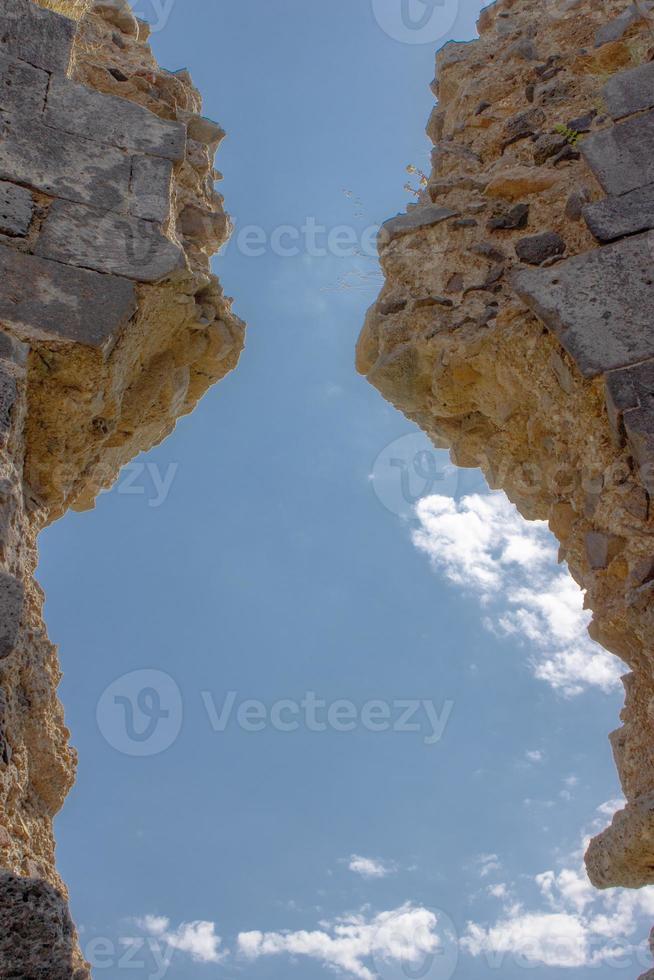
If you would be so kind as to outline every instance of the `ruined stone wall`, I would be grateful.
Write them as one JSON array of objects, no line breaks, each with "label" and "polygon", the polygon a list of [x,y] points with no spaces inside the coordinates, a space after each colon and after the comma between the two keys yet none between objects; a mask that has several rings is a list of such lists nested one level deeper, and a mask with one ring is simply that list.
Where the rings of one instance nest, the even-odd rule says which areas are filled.
[{"label": "ruined stone wall", "polygon": [[213,156],[225,133],[201,114],[201,103],[187,73],[160,70],[147,44],[147,29],[120,0],[98,0],[78,22],[45,7],[69,8],[68,1],[40,6],[30,0],[0,0],[0,977],[86,977],[66,905],[66,890],[56,871],[52,822],[74,780],[76,759],[57,694],[60,672],[56,650],[48,639],[42,617],[43,596],[34,579],[37,532],[70,508],[87,509],[135,454],[160,442],[212,384],[236,366],[245,331],[209,268],[209,258],[227,238],[231,228],[214,185]]},{"label": "ruined stone wall", "polygon": [[481,467],[492,488],[503,488],[526,518],[547,520],[561,543],[561,553],[594,613],[590,634],[629,665],[622,727],[610,737],[628,805],[592,844],[586,858],[590,877],[598,887],[637,887],[654,882],[654,512],[654,242],[654,110],[654,30],[643,14],[653,5],[629,6],[609,0],[501,0],[481,13],[478,41],[446,45],[437,56],[436,105],[427,126],[434,145],[433,168],[415,206],[386,224],[379,248],[386,284],[368,316],[358,346],[358,368],[382,394],[419,425],[462,466]]}]

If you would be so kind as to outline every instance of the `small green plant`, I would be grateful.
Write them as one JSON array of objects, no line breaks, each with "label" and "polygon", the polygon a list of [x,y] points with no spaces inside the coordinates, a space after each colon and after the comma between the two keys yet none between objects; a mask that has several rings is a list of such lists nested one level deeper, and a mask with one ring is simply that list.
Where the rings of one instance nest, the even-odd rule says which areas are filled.
[{"label": "small green plant", "polygon": [[565,137],[566,141],[572,146],[575,146],[580,138],[581,134],[578,132],[562,124],[558,124],[553,128],[556,132]]}]

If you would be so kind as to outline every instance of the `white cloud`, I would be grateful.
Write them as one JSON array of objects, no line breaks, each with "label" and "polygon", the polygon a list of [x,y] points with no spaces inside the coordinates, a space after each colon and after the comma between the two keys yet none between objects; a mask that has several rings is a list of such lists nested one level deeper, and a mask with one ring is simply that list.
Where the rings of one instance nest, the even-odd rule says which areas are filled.
[{"label": "white cloud", "polygon": [[513,637],[527,644],[530,650],[530,665],[534,675],[567,696],[577,695],[589,687],[597,687],[606,692],[619,688],[621,671],[619,661],[589,638],[586,631],[591,614],[583,609],[583,594],[571,577],[558,567],[555,541],[545,522],[526,522],[503,493],[471,494],[458,502],[449,497],[434,495],[422,499],[415,508],[420,525],[412,534],[414,545],[428,555],[434,568],[452,582],[474,593],[488,611],[483,624],[496,635]]},{"label": "white cloud", "polygon": [[348,864],[349,870],[360,875],[361,877],[369,879],[374,878],[383,878],[393,873],[395,869],[393,865],[385,863],[377,859],[369,858],[358,855],[352,855]]},{"label": "white cloud", "polygon": [[543,761],[544,757],[544,753],[539,750],[530,750],[525,753],[526,761],[533,763],[539,763]]},{"label": "white cloud", "polygon": [[189,954],[194,962],[205,963],[221,963],[227,954],[220,949],[222,942],[221,938],[215,934],[215,924],[205,921],[196,921],[182,924],[176,929],[171,929],[169,919],[163,916],[147,915],[138,921],[139,926],[146,932],[166,944],[169,948]]},{"label": "white cloud", "polygon": [[481,878],[484,878],[493,873],[502,869],[502,865],[497,854],[481,854],[474,859],[474,864]]},{"label": "white cloud", "polygon": [[311,931],[255,932],[241,933],[238,938],[239,951],[250,961],[266,956],[299,956],[316,960],[327,966],[363,980],[374,980],[378,975],[376,968],[389,961],[420,967],[426,957],[440,950],[440,939],[437,932],[438,920],[436,914],[427,909],[407,903],[399,908],[370,916],[363,913],[349,915],[330,922],[322,922],[319,929]]},{"label": "white cloud", "polygon": [[[517,885],[489,890],[493,896],[503,901],[502,912],[492,925],[469,922],[461,941],[462,948],[473,956],[485,956],[496,963],[508,955],[528,966],[542,965],[565,968],[598,966],[615,960],[617,956],[633,955],[639,945],[638,965],[645,969],[649,963],[643,954],[642,943],[648,933],[654,910],[654,887],[633,891],[616,889],[603,892],[596,891],[589,882],[583,864],[583,855],[588,839],[586,835],[580,848],[568,857],[569,866],[536,875],[528,881],[536,896],[536,903],[508,902],[508,896],[515,893]],[[597,809],[602,817],[592,824],[592,833],[625,801],[613,800]]]}]

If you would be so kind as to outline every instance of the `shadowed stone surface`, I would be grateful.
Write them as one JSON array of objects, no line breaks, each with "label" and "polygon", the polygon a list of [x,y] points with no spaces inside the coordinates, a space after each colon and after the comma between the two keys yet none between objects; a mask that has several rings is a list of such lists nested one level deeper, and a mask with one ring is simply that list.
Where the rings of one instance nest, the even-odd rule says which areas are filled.
[{"label": "shadowed stone surface", "polygon": [[613,429],[617,436],[621,435],[620,423],[624,413],[647,404],[654,399],[654,360],[636,366],[608,373],[606,377],[607,405]]},{"label": "shadowed stone surface", "polygon": [[0,108],[7,111],[35,115],[43,110],[49,77],[46,72],[19,61],[4,54],[0,47]]},{"label": "shadowed stone surface", "polygon": [[58,339],[76,342],[93,347],[103,347],[116,338],[136,310],[135,287],[130,281],[111,276],[104,276],[92,271],[76,269],[0,246],[0,320],[27,338]]},{"label": "shadowed stone surface", "polygon": [[6,572],[0,570],[0,661],[13,653],[18,635],[24,600],[24,588],[21,582]]},{"label": "shadowed stone surface", "polygon": [[2,330],[0,330],[0,358],[10,361],[18,365],[25,365],[29,350],[28,346],[18,341]]},{"label": "shadowed stone surface", "polygon": [[68,69],[77,28],[75,22],[54,12],[46,10],[29,0],[2,0],[0,11],[0,50],[47,71],[66,73]]},{"label": "shadowed stone surface", "polygon": [[[591,232],[599,241],[609,242],[624,236],[654,228],[654,183],[644,187],[638,188],[621,196],[611,196],[601,201],[590,204],[583,208],[582,214]],[[654,238],[652,244],[654,248]]]},{"label": "shadowed stone surface", "polygon": [[17,395],[17,389],[15,380],[12,374],[9,372],[0,363],[0,438],[10,429],[12,411]]},{"label": "shadowed stone surface", "polygon": [[654,182],[654,155],[651,150],[654,143],[654,112],[648,112],[591,135],[578,144],[582,154],[603,188],[609,194],[623,194],[636,188]]},{"label": "shadowed stone surface", "polygon": [[618,438],[626,437],[639,466],[641,481],[651,495],[654,495],[654,360],[619,371],[610,372],[606,379],[606,394],[607,408],[614,432]]},{"label": "shadowed stone surface", "polygon": [[547,260],[565,252],[565,242],[559,234],[552,231],[526,237],[517,242],[515,246],[515,253],[521,261],[533,265],[538,265]]},{"label": "shadowed stone surface", "polygon": [[186,127],[180,123],[161,119],[145,108],[127,100],[97,92],[64,78],[54,77],[48,92],[44,123],[54,128],[118,147],[140,151],[177,161],[184,159],[186,141]]},{"label": "shadowed stone surface", "polygon": [[603,89],[603,98],[608,111],[615,120],[636,112],[651,108],[654,104],[654,62],[648,62],[633,69],[617,73],[608,80]]},{"label": "shadowed stone surface", "polygon": [[157,282],[176,269],[184,267],[183,250],[163,235],[158,225],[132,216],[100,211],[63,201],[55,201],[43,226],[35,251],[37,255],[64,263],[145,282]]},{"label": "shadowed stone surface", "polygon": [[549,269],[520,271],[512,276],[513,288],[532,310],[557,336],[585,376],[589,377],[654,356],[654,333],[652,329],[654,314],[653,259],[648,235],[641,235],[566,260]]},{"label": "shadowed stone surface", "polygon": [[0,871],[0,977],[10,980],[91,980],[87,969],[74,970],[72,964],[74,940],[74,930],[65,900],[44,880],[29,878],[21,878],[8,872]]},{"label": "shadowed stone surface", "polygon": [[34,206],[31,193],[24,188],[15,185],[0,181],[0,233],[13,236],[24,236],[27,232],[31,222]]},{"label": "shadowed stone surface", "polygon": [[381,247],[388,244],[392,241],[419,229],[424,229],[436,225],[449,218],[458,216],[458,212],[435,205],[428,205],[424,207],[416,208],[405,214],[398,215],[383,224],[380,233],[379,241]]},{"label": "shadowed stone surface", "polygon": [[81,203],[91,204],[108,209],[125,210],[128,197],[131,165],[130,157],[119,149],[99,144],[72,134],[64,134],[50,128],[35,120],[0,114],[0,178],[29,185],[48,194]]}]

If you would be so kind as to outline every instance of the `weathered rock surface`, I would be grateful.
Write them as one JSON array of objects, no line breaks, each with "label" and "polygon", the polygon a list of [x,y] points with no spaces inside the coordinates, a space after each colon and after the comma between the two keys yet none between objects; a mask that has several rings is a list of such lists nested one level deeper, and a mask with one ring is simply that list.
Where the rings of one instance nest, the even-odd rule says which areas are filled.
[{"label": "weathered rock surface", "polygon": [[654,140],[654,110],[593,134],[580,143],[581,152],[602,186],[607,193],[619,195],[654,182],[654,161],[651,150]]},{"label": "weathered rock surface", "polygon": [[[613,0],[601,5],[589,0],[545,6],[535,0],[502,0],[482,11],[477,42],[445,46],[438,55],[434,90],[439,101],[430,118],[429,133],[440,145],[456,142],[457,154],[439,152],[406,234],[387,243],[380,252],[386,285],[368,314],[357,348],[357,367],[391,402],[421,426],[438,446],[449,446],[455,464],[482,468],[492,488],[503,488],[527,519],[547,520],[561,543],[561,553],[594,613],[589,634],[628,664],[622,727],[610,737],[627,804],[607,831],[592,842],[586,863],[597,887],[637,887],[654,882],[654,730],[652,710],[654,703],[654,551],[652,495],[654,491],[654,251],[647,233],[650,185],[654,183],[654,106],[650,29],[639,9]],[[528,246],[547,231],[559,237],[540,269],[519,262],[541,259]],[[435,203],[464,219],[421,224],[420,213]],[[452,306],[422,304],[422,297],[447,296]],[[539,59],[523,54],[533,42]]]},{"label": "weathered rock surface", "polygon": [[64,897],[44,880],[20,877],[0,870],[0,975],[4,978],[23,978],[29,980],[88,980],[90,974],[85,967],[75,968],[75,932]]},{"label": "weathered rock surface", "polygon": [[[160,442],[211,385],[237,366],[245,330],[210,269],[209,257],[229,236],[230,224],[214,186],[213,154],[223,130],[201,116],[201,101],[186,72],[174,74],[160,70],[145,41],[147,33],[125,3],[58,0],[58,7],[76,12],[76,21],[27,0],[2,0],[0,7],[0,977],[30,980],[86,980],[87,975],[67,909],[65,887],[56,870],[52,822],[74,780],[76,761],[57,694],[61,671],[42,619],[43,594],[34,580],[39,530],[71,508],[86,510],[134,455]],[[189,229],[183,217],[195,210],[204,217]]]},{"label": "weathered rock surface", "polygon": [[603,89],[603,101],[612,117],[618,119],[654,107],[654,62],[649,62],[632,69],[618,73],[608,80]]},{"label": "weathered rock surface", "polygon": [[595,238],[602,242],[610,242],[628,235],[654,228],[654,183],[636,189],[622,195],[608,197],[604,200],[587,205],[582,211],[584,219]]},{"label": "weathered rock surface", "polygon": [[654,304],[652,254],[649,236],[645,235],[624,240],[601,249],[595,249],[561,262],[545,270],[516,272],[511,283],[518,294],[560,340],[584,376],[592,377],[654,355],[654,348],[651,327]]}]

